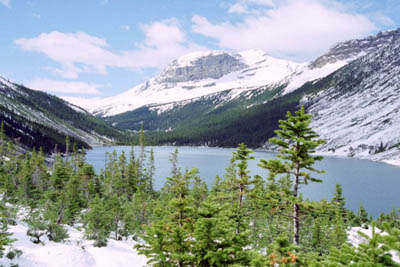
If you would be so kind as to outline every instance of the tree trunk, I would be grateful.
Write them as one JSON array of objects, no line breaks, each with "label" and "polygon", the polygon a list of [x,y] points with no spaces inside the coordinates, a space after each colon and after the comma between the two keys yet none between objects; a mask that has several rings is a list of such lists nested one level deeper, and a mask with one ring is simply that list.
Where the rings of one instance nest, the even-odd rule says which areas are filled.
[{"label": "tree trunk", "polygon": [[300,226],[299,219],[299,206],[296,202],[296,204],[294,204],[294,216],[293,220],[294,230],[294,243],[297,245],[299,245],[299,230]]},{"label": "tree trunk", "polygon": [[[293,227],[294,233],[293,240],[296,245],[299,245],[299,232],[300,228],[299,215],[299,207],[298,203],[295,203],[293,207]],[[300,165],[298,161],[296,161],[296,169],[294,185],[294,189],[293,196],[295,197],[295,201],[297,201],[300,175]],[[299,142],[297,142],[296,147],[296,154],[298,154],[300,150],[300,146]]]}]

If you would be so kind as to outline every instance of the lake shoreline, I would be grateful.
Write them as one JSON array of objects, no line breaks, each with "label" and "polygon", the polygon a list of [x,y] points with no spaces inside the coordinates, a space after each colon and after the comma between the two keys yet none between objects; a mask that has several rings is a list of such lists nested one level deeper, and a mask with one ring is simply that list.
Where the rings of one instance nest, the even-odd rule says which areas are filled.
[{"label": "lake shoreline", "polygon": [[[336,183],[342,184],[343,192],[347,202],[347,207],[355,212],[359,209],[361,203],[373,217],[379,216],[380,212],[390,212],[392,208],[398,208],[400,197],[397,190],[400,186],[400,168],[382,161],[366,160],[333,153],[325,153],[320,151],[316,154],[325,156],[324,160],[316,162],[315,168],[327,171],[323,174],[314,173],[313,177],[323,180],[323,183],[311,183],[301,189],[305,198],[318,201],[322,199],[328,200],[332,198]],[[182,172],[196,167],[199,171],[199,176],[209,186],[213,185],[216,175],[223,177],[236,148],[231,148],[187,146],[150,146],[145,148],[147,152],[153,147],[155,160],[154,188],[158,190],[164,186],[167,177],[171,175],[171,168],[170,155],[178,147],[178,162]],[[111,153],[115,150],[119,155],[123,150],[128,157],[131,146],[101,146],[87,152],[86,161],[93,166],[97,173],[106,167],[106,155]],[[255,149],[253,155],[255,159],[248,162],[248,167],[251,175],[259,175],[265,179],[268,175],[268,171],[258,166],[261,159],[267,160],[275,158],[276,151],[269,151],[265,149]],[[134,146],[136,157],[140,151],[139,146]],[[150,158],[146,152],[146,159]]]},{"label": "lake shoreline", "polygon": [[[327,156],[327,157],[355,159],[366,160],[374,162],[381,162],[393,166],[400,167],[400,155],[396,155],[394,159],[378,158],[372,158],[367,155],[360,154],[356,154],[352,156],[347,153],[336,152],[328,151],[316,151],[315,155]],[[156,147],[175,147],[180,148],[178,147],[201,148],[205,148],[226,149],[230,149],[234,150],[237,147],[217,147],[211,146],[213,147],[207,146],[195,146],[187,145],[183,146],[169,145],[157,145]],[[260,148],[251,149],[255,152],[277,153],[277,151],[275,150]],[[96,147],[113,147],[116,145],[110,145],[102,145],[92,146],[92,150]],[[131,145],[118,145],[116,146],[131,147]],[[151,145],[147,147],[152,147]]]}]

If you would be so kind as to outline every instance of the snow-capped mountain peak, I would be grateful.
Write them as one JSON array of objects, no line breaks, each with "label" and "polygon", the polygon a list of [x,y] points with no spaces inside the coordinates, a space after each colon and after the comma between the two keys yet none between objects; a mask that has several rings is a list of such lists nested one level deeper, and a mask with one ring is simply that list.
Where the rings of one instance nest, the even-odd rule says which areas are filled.
[{"label": "snow-capped mountain peak", "polygon": [[251,50],[242,52],[220,51],[204,51],[192,53],[181,57],[175,60],[169,65],[157,76],[119,95],[97,101],[96,107],[84,106],[96,115],[107,116],[111,116],[135,109],[145,105],[166,103],[180,101],[194,98],[226,90],[234,89],[249,90],[271,84],[278,83],[297,70],[302,64],[286,60],[278,59],[268,56],[263,50]]},{"label": "snow-capped mountain peak", "polygon": [[235,97],[242,92],[263,87],[269,87],[273,85],[286,85],[283,94],[292,92],[307,82],[323,78],[353,61],[375,51],[381,47],[392,43],[400,38],[400,29],[382,32],[362,39],[357,39],[339,43],[315,60],[308,63],[299,63],[271,57],[261,50],[251,50],[240,52],[217,50],[219,51],[201,51],[188,54],[174,60],[157,76],[119,95],[99,100],[95,103],[76,101],[69,98],[68,100],[87,109],[96,115],[109,116],[120,114],[150,104],[162,104],[192,99],[228,90],[234,90],[230,97]]}]

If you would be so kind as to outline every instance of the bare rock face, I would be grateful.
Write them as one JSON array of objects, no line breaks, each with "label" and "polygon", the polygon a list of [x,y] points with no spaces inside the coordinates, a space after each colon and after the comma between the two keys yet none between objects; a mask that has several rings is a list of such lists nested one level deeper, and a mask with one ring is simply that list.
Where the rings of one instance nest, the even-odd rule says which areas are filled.
[{"label": "bare rock face", "polygon": [[247,67],[243,62],[240,55],[226,52],[222,52],[218,53],[209,53],[199,57],[195,57],[191,61],[190,57],[185,59],[175,60],[155,79],[159,83],[172,83],[194,81],[202,80],[207,78],[218,79],[225,75],[235,71],[241,70]]},{"label": "bare rock face", "polygon": [[400,28],[399,29],[381,32],[376,35],[370,36],[366,38],[360,39],[349,40],[349,41],[339,43],[333,47],[326,53],[319,57],[315,60],[309,64],[311,69],[315,68],[319,68],[325,65],[330,63],[334,63],[340,60],[349,60],[354,59],[359,56],[363,54],[367,54],[377,50],[378,49],[383,46],[394,42],[400,39]]}]

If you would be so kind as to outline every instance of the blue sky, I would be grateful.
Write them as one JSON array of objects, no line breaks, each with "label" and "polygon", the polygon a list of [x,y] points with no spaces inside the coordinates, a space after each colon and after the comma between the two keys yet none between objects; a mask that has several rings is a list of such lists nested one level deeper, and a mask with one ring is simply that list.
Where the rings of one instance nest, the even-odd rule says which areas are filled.
[{"label": "blue sky", "polygon": [[40,89],[59,96],[94,98],[108,97],[122,92],[142,82],[156,74],[171,61],[177,57],[197,50],[218,49],[241,51],[251,49],[262,49],[272,56],[301,62],[312,60],[337,42],[366,36],[384,30],[400,27],[400,0],[377,0],[373,1],[351,0],[221,0],[155,0],[143,1],[121,0],[71,0],[67,1],[43,0],[0,0],[0,76],[25,85],[34,89]]}]

